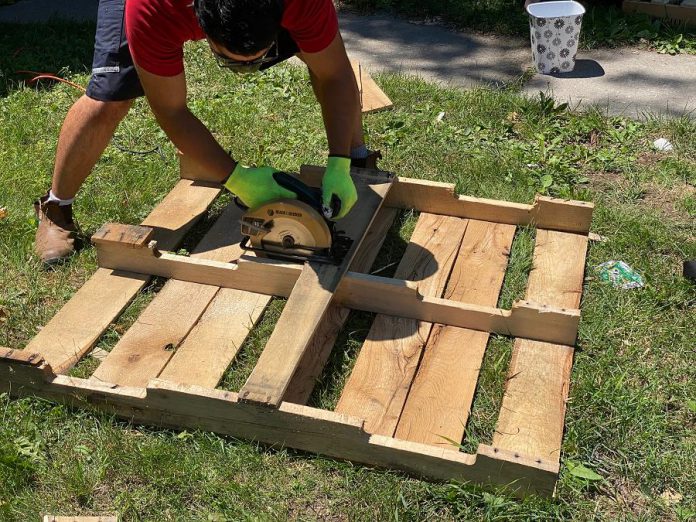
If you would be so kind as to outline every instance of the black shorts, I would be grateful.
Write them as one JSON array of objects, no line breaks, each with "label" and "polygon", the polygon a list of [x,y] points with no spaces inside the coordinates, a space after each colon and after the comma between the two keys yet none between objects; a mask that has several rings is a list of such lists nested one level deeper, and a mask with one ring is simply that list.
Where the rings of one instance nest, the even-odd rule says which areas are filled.
[{"label": "black shorts", "polygon": [[[99,3],[92,70],[92,74],[85,94],[92,99],[103,101],[120,101],[133,99],[145,95],[133,63],[125,33],[124,14],[125,0],[100,0]],[[299,47],[286,30],[282,29],[278,37],[278,58],[263,65],[261,71],[288,59],[299,52]]]}]

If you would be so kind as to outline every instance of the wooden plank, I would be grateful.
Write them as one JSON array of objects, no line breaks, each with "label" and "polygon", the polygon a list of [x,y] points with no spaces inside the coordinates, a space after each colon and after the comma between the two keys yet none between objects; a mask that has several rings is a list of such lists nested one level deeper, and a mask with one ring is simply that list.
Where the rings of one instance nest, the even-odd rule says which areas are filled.
[{"label": "wooden plank", "polygon": [[[150,379],[158,376],[182,341],[191,330],[220,289],[215,286],[177,280],[169,280],[146,308],[132,327],[128,330],[93,374],[93,379],[125,386],[145,386]],[[231,203],[195,249],[192,257],[228,262],[239,257],[242,253],[239,243],[241,237],[238,222],[243,212]],[[248,298],[253,306],[261,305],[260,300],[269,298],[251,294]],[[246,322],[246,317],[230,317],[230,326],[236,321]],[[245,293],[239,293],[237,297],[245,301]]]},{"label": "wooden plank", "polygon": [[419,211],[479,220],[518,225],[534,225],[540,228],[571,232],[588,233],[594,207],[592,203],[537,196],[534,205],[530,205],[466,196],[455,196],[454,185],[399,177],[395,183],[394,188],[385,205],[400,208],[412,208]]},{"label": "wooden plank", "polygon": [[499,418],[493,438],[493,446],[533,457],[540,457],[547,460],[558,460],[560,456],[565,414],[573,356],[573,347],[520,339],[516,339],[511,358],[509,374]]},{"label": "wooden plank", "polygon": [[580,317],[580,310],[562,309],[525,301],[516,301],[511,310],[505,310],[494,307],[464,303],[453,300],[420,295],[416,282],[350,273],[345,276],[337,292],[336,301],[349,308],[482,331],[551,342],[566,343],[575,343]]},{"label": "wooden plank", "polygon": [[361,109],[363,113],[369,113],[387,109],[393,107],[393,103],[377,84],[367,71],[361,66],[360,62],[351,59],[351,63],[360,94]]},{"label": "wooden plank", "polygon": [[[86,354],[109,325],[124,309],[149,280],[149,276],[114,271],[100,268],[93,275],[27,345],[26,350],[40,353],[57,373],[65,373]],[[214,186],[182,180],[173,189],[142,223],[154,228],[154,237],[163,248],[175,248],[190,228],[195,223],[217,196],[220,189]]]},{"label": "wooden plank", "polygon": [[0,391],[9,391],[14,397],[37,396],[79,407],[87,407],[118,415],[131,421],[181,429],[201,429],[278,446],[284,446],[382,467],[397,469],[436,480],[454,480],[507,486],[512,493],[522,497],[532,492],[551,496],[558,471],[558,463],[538,459],[534,460],[496,448],[480,445],[475,455],[453,452],[421,444],[365,433],[360,420],[332,412],[284,402],[275,410],[239,401],[237,393],[182,386],[155,379],[145,388],[123,387],[60,375],[47,378],[44,372],[45,363],[38,361],[33,365],[14,366],[12,360],[0,356]]},{"label": "wooden plank", "polygon": [[[468,417],[489,336],[485,332],[437,324],[433,329],[398,424],[395,437],[402,439],[434,445],[455,451],[459,449],[452,441],[458,444],[463,438]],[[502,285],[516,226],[470,220],[465,233],[445,294],[449,299],[487,306],[495,306]]]},{"label": "wooden plank", "polygon": [[[432,325],[424,322],[411,319],[380,315],[376,317],[358,356],[356,363],[336,407],[336,411],[365,419],[365,429],[370,433],[392,436]],[[411,240],[397,269],[395,277],[417,279],[420,293],[427,296],[440,296],[444,289],[468,222],[463,219],[425,214],[420,216]]]},{"label": "wooden plank", "polygon": [[[330,355],[338,335],[348,318],[350,309],[338,303],[332,303],[314,334],[293,376],[283,397],[284,401],[300,404],[305,404],[308,400],[321,373]],[[397,210],[381,208],[378,213],[351,265],[351,270],[358,272],[369,271],[380,249],[388,231],[397,215]]]},{"label": "wooden plank", "polygon": [[[413,209],[422,212],[493,222],[518,225],[533,225],[539,228],[580,233],[587,233],[590,227],[594,205],[587,202],[537,196],[533,205],[466,196],[456,196],[454,184],[417,179],[397,177],[385,203],[386,207]],[[324,167],[302,165],[301,170],[302,179],[313,186],[320,186]],[[354,177],[369,174],[369,170],[352,168],[351,173]]]},{"label": "wooden plank", "polygon": [[[573,347],[518,339],[514,345],[504,397],[493,442],[496,447],[534,457],[557,461],[560,457],[565,412],[573,355]],[[533,268],[530,274],[526,298],[565,308],[578,308],[580,304],[588,236],[542,230],[537,230]]]},{"label": "wooden plank", "polygon": [[528,282],[526,296],[528,300],[568,309],[576,309],[580,307],[586,253],[588,240],[587,236],[546,230],[538,230],[536,237],[533,265]]},{"label": "wooden plank", "polygon": [[334,292],[353,259],[391,186],[391,180],[372,184],[358,183],[356,187],[358,191],[358,201],[349,215],[340,223],[346,234],[353,239],[353,244],[340,266],[312,263],[306,264],[262,353],[256,366],[245,384],[240,391],[240,395],[243,400],[275,407],[279,405],[300,363],[315,332],[322,321],[334,296]]},{"label": "wooden plank", "polygon": [[158,378],[181,384],[194,385],[212,388],[216,387],[222,378],[227,368],[234,359],[249,333],[258,321],[270,301],[270,296],[241,290],[221,288],[217,293],[201,318],[176,351]]},{"label": "wooden plank", "polygon": [[269,295],[288,296],[303,268],[297,263],[271,260],[243,255],[234,263],[201,257],[188,257],[159,251],[155,242],[151,242],[146,248],[131,248],[117,244],[97,245],[99,266],[137,273],[157,275],[166,278],[226,288],[231,288]]},{"label": "wooden plank", "polygon": [[91,240],[94,245],[110,245],[115,244],[132,248],[140,248],[148,245],[154,234],[154,229],[149,227],[130,225],[126,225],[115,223],[109,223],[104,225],[92,236]]}]

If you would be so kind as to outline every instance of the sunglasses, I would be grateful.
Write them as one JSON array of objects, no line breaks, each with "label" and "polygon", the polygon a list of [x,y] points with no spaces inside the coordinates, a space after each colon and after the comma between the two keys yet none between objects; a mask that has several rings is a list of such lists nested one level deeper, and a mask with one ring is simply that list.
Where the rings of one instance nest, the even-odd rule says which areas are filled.
[{"label": "sunglasses", "polygon": [[235,71],[250,71],[257,70],[260,66],[278,59],[278,46],[276,40],[263,55],[253,60],[245,61],[236,60],[220,54],[210,47],[213,53],[219,66],[228,69]]}]

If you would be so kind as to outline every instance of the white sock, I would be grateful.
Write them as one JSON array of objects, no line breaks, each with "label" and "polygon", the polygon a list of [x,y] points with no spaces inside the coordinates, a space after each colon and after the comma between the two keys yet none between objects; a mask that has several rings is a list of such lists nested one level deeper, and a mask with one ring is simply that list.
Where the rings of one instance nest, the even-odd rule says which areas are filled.
[{"label": "white sock", "polygon": [[72,204],[75,198],[74,197],[69,199],[62,199],[58,198],[50,189],[47,202],[56,202],[61,206],[67,206]]},{"label": "white sock", "polygon": [[369,152],[365,144],[362,145],[351,150],[351,159],[363,159],[368,157],[369,153]]}]

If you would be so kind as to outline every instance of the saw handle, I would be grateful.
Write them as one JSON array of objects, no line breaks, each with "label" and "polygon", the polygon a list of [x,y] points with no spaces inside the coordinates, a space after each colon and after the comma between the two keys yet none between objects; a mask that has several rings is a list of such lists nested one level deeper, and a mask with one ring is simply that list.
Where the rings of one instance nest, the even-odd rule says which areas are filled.
[{"label": "saw handle", "polygon": [[317,188],[309,186],[299,179],[285,172],[280,171],[274,173],[273,176],[274,180],[282,187],[295,193],[298,200],[303,202],[320,211],[321,211],[321,191]]}]

